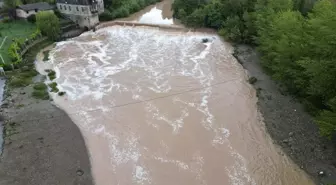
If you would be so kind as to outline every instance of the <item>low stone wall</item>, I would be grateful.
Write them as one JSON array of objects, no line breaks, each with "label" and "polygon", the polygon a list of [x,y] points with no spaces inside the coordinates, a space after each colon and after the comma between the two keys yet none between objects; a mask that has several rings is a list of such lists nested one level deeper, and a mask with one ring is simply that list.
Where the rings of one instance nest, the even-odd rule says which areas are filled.
[{"label": "low stone wall", "polygon": [[202,28],[187,28],[179,26],[171,25],[161,25],[142,23],[133,22],[121,21],[111,21],[107,22],[103,22],[96,26],[96,29],[101,29],[106,27],[117,26],[122,26],[141,27],[148,27],[157,28],[163,30],[185,32],[190,32],[190,31],[194,32],[213,33],[217,33],[216,31],[212,29]]}]

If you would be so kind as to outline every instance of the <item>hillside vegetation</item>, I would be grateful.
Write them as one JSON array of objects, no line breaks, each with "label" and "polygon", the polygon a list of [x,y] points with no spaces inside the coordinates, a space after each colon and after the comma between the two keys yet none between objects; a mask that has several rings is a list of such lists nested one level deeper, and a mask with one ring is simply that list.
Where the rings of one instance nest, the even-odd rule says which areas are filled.
[{"label": "hillside vegetation", "polygon": [[104,0],[105,9],[104,13],[100,15],[100,20],[103,21],[108,21],[117,18],[126,17],[131,14],[136,12],[151,4],[153,4],[160,1],[161,0]]},{"label": "hillside vegetation", "polygon": [[225,39],[240,43],[246,43],[256,45],[262,56],[262,65],[272,77],[286,87],[287,91],[301,100],[306,107],[308,111],[316,117],[316,121],[319,125],[321,134],[330,138],[335,134],[336,124],[336,21],[336,6],[334,1],[330,0],[323,0],[315,2],[314,0],[211,0],[213,1],[201,0],[197,1],[191,0],[175,0],[173,7],[175,17],[180,19],[185,24],[192,27],[208,27],[216,29]]}]

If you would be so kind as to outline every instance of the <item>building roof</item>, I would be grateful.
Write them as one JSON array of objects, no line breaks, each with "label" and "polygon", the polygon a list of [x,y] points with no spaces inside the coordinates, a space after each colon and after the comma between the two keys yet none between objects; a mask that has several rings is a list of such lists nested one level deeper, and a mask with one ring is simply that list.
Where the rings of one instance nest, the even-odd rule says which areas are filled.
[{"label": "building roof", "polygon": [[82,5],[91,5],[92,3],[93,2],[97,0],[56,0],[57,3],[69,4]]},{"label": "building roof", "polygon": [[49,4],[45,2],[40,2],[38,3],[29,4],[21,5],[17,6],[17,8],[27,11],[38,9],[36,10],[50,10],[55,8]]}]

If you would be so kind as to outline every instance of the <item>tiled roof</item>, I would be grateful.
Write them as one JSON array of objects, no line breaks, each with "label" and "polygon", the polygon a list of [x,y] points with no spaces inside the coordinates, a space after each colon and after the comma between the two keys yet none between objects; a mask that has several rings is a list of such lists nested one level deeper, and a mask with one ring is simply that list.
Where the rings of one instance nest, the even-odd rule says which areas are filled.
[{"label": "tiled roof", "polygon": [[35,9],[40,10],[51,10],[55,8],[49,4],[45,2],[41,2],[37,3],[33,3],[33,4],[20,5],[16,7],[26,11],[35,10]]}]

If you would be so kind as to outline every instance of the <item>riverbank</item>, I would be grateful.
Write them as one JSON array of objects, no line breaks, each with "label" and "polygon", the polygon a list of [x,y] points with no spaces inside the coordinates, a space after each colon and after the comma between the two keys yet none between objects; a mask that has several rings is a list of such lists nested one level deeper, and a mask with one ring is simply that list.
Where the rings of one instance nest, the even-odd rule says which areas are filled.
[{"label": "riverbank", "polygon": [[[0,158],[0,185],[25,185],[48,184],[71,185],[75,184],[92,185],[93,183],[89,158],[83,138],[78,128],[66,114],[55,106],[50,100],[38,100],[32,97],[33,88],[33,84],[24,87],[16,88],[10,87],[7,83],[6,90],[6,96],[0,110],[5,119],[4,123],[4,147],[2,156]],[[13,73],[21,73],[20,70],[34,67],[31,60],[27,60],[29,64]],[[35,56],[39,50],[38,46],[29,54]],[[45,78],[34,78],[34,82],[41,81]]]},{"label": "riverbank", "polygon": [[[243,45],[237,45],[235,55],[241,65],[247,70],[250,77],[254,77],[258,80],[253,84],[257,91],[258,101],[258,106],[263,116],[266,127],[274,142],[281,147],[286,154],[299,166],[307,172],[313,179],[320,184],[331,184],[336,182],[336,170],[335,166],[336,162],[336,153],[333,142],[320,137],[318,128],[313,119],[304,109],[302,105],[293,98],[280,91],[278,86],[264,71],[261,67],[258,54],[253,48]],[[323,175],[318,174],[322,171]]]}]

